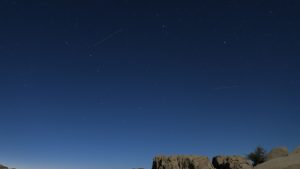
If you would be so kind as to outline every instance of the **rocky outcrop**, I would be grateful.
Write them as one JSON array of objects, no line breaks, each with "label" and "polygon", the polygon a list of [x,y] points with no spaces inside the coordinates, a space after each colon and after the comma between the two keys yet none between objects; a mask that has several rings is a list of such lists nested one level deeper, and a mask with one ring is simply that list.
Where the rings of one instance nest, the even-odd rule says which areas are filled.
[{"label": "rocky outcrop", "polygon": [[292,154],[288,156],[275,158],[273,159],[258,165],[253,169],[300,169],[300,153]]},{"label": "rocky outcrop", "polygon": [[198,156],[158,156],[154,158],[153,161],[152,169],[214,169],[208,157]]},{"label": "rocky outcrop", "polygon": [[0,169],[7,169],[9,168],[0,164]]},{"label": "rocky outcrop", "polygon": [[252,165],[246,158],[238,156],[217,156],[213,158],[212,162],[213,166],[217,169],[251,169],[253,168]]},{"label": "rocky outcrop", "polygon": [[267,156],[266,160],[268,161],[279,157],[283,157],[288,156],[289,152],[288,154],[288,149],[284,147],[279,147],[272,149],[267,155]]},{"label": "rocky outcrop", "polygon": [[300,146],[298,147],[291,153],[289,154],[291,155],[296,154],[300,154]]}]

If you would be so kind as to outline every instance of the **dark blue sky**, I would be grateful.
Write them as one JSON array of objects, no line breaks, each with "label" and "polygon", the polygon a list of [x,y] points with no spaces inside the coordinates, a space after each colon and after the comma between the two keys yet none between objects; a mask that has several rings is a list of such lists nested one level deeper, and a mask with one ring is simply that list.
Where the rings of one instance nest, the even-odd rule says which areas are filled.
[{"label": "dark blue sky", "polygon": [[247,154],[258,145],[263,145],[268,151],[271,147],[284,145],[291,149],[299,145],[300,112],[300,2],[296,0],[256,0],[249,2],[234,0],[223,1],[219,0],[164,1],[112,0],[91,0],[84,2],[66,0],[54,1],[24,1],[0,0],[0,128],[0,163],[21,169],[77,169],[81,168],[100,169],[129,169],[135,167],[151,168],[153,155],[162,154],[195,154],[211,156],[222,154]]}]

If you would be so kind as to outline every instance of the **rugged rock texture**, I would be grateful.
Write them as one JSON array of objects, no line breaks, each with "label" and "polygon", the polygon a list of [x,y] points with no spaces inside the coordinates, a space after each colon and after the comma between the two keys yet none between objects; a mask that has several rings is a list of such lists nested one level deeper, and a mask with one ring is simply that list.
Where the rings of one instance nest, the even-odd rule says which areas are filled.
[{"label": "rugged rock texture", "polygon": [[264,163],[258,165],[253,169],[300,169],[300,153],[296,154],[292,154],[288,156],[283,157],[279,157],[268,161]]},{"label": "rugged rock texture", "polygon": [[0,164],[0,169],[7,169],[9,168]]},{"label": "rugged rock texture", "polygon": [[208,158],[209,157],[197,156],[158,156],[154,158],[153,161],[152,169],[214,169],[214,168]]},{"label": "rugged rock texture", "polygon": [[300,154],[300,146],[296,148],[290,155],[296,154]]},{"label": "rugged rock texture", "polygon": [[288,156],[288,149],[284,147],[277,147],[279,148],[275,148],[270,151],[267,155],[267,156],[266,160],[268,161],[279,157],[283,157]]},{"label": "rugged rock texture", "polygon": [[217,169],[251,169],[253,168],[251,163],[245,158],[238,156],[218,156],[214,157],[212,162],[213,166]]}]

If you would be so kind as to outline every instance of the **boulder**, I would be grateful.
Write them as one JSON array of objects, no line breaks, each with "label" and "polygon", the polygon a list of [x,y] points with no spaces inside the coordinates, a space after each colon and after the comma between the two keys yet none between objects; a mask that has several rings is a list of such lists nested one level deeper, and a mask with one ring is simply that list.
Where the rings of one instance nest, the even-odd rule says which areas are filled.
[{"label": "boulder", "polygon": [[296,154],[292,154],[288,156],[275,158],[273,159],[258,165],[253,169],[300,169],[300,153]]},{"label": "boulder", "polygon": [[289,152],[288,154],[288,149],[284,147],[279,147],[272,149],[267,155],[266,161],[268,161],[279,157],[283,157],[288,156]]},{"label": "boulder", "polygon": [[212,162],[213,166],[217,169],[252,169],[253,167],[251,163],[246,158],[239,156],[217,156],[213,158]]},{"label": "boulder", "polygon": [[0,169],[7,169],[9,168],[0,164]]},{"label": "boulder", "polygon": [[289,154],[291,155],[296,154],[300,154],[300,146],[298,147],[291,153]]},{"label": "boulder", "polygon": [[214,169],[208,157],[198,156],[156,156],[153,160],[153,162],[152,169]]}]

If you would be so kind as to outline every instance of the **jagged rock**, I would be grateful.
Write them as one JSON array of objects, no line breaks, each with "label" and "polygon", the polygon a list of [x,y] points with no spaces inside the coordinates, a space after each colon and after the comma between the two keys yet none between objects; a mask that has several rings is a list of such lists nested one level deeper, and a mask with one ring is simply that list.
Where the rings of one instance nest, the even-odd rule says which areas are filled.
[{"label": "jagged rock", "polygon": [[267,156],[266,160],[268,161],[279,157],[283,157],[288,156],[288,149],[284,147],[279,147],[272,149],[267,155]]},{"label": "jagged rock", "polygon": [[291,155],[296,154],[300,154],[300,146],[298,147],[291,153],[289,154]]},{"label": "jagged rock", "polygon": [[9,168],[0,164],[0,169],[7,169]]},{"label": "jagged rock", "polygon": [[218,156],[214,157],[212,162],[213,166],[217,169],[252,169],[253,167],[252,165],[246,158],[238,156]]},{"label": "jagged rock", "polygon": [[268,161],[258,165],[253,169],[300,169],[300,153],[296,154],[292,154],[288,156],[283,157],[279,157]]},{"label": "jagged rock", "polygon": [[154,158],[153,161],[152,169],[214,169],[208,157],[198,156],[158,156]]}]

